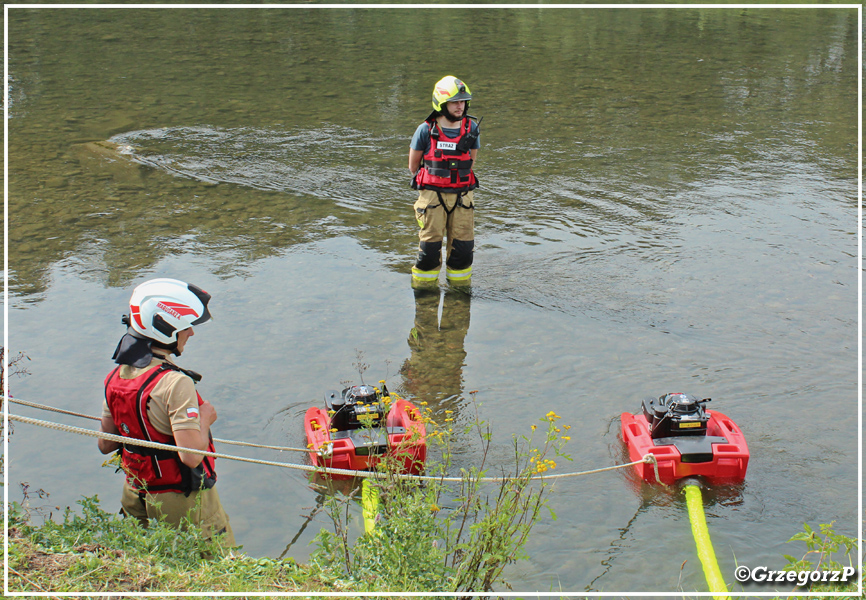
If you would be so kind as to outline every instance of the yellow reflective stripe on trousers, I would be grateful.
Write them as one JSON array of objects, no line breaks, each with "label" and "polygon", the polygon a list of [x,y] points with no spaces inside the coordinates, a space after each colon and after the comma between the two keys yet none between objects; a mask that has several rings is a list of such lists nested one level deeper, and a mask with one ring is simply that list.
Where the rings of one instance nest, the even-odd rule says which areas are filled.
[{"label": "yellow reflective stripe on trousers", "polygon": [[460,270],[453,270],[449,268],[446,269],[446,275],[448,279],[455,280],[465,280],[471,278],[472,268],[471,266],[467,268]]},{"label": "yellow reflective stripe on trousers", "polygon": [[422,271],[413,266],[412,270],[412,274],[413,278],[421,280],[431,280],[438,279],[440,269],[429,271]]}]

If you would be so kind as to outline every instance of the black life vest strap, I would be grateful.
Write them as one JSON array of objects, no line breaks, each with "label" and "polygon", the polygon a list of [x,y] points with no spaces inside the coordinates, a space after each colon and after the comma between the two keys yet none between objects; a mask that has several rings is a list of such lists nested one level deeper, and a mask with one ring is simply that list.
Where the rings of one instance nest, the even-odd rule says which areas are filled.
[{"label": "black life vest strap", "polygon": [[125,451],[142,456],[146,456],[156,458],[156,460],[166,460],[175,458],[178,454],[178,452],[169,450],[146,447],[133,444],[124,444],[123,446]]},{"label": "black life vest strap", "polygon": [[445,211],[447,215],[451,215],[458,206],[465,207],[462,202],[462,199],[464,192],[462,191],[457,192],[457,197],[454,206],[448,211],[447,205],[444,201],[439,190],[435,190],[440,203]]},{"label": "black life vest strap", "polygon": [[455,176],[466,177],[470,175],[473,162],[472,158],[464,160],[450,159],[446,157],[441,160],[424,160],[424,166],[431,175],[442,177],[451,177],[453,182]]}]

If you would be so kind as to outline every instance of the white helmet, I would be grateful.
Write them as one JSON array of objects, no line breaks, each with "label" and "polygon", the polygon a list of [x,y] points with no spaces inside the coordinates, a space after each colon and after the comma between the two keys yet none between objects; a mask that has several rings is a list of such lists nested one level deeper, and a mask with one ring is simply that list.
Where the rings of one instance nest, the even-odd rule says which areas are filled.
[{"label": "white helmet", "polygon": [[207,321],[211,318],[207,305],[211,297],[208,293],[194,285],[170,278],[159,278],[144,282],[134,289],[130,301],[129,325],[140,335],[165,345],[170,345],[176,342],[178,332]]}]

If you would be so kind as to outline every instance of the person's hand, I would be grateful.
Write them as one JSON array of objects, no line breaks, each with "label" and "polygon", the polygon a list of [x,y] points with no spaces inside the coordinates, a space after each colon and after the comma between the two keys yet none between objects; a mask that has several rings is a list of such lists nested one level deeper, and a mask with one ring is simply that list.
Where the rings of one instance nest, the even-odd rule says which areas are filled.
[{"label": "person's hand", "polygon": [[206,400],[203,400],[199,407],[200,416],[200,420],[202,428],[209,427],[217,420],[217,414],[215,409],[211,403]]}]

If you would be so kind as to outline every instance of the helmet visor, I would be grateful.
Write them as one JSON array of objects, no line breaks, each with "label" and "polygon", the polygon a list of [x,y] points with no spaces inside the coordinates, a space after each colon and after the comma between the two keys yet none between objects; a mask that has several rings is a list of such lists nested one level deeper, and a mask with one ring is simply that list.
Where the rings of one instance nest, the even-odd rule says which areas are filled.
[{"label": "helmet visor", "polygon": [[206,322],[213,318],[208,308],[208,304],[211,298],[210,294],[193,284],[187,284],[188,288],[201,302],[203,306],[203,311],[202,315],[191,323],[191,325],[198,325]]},{"label": "helmet visor", "polygon": [[472,95],[466,91],[461,91],[456,94],[448,99],[447,102],[468,101],[472,99]]}]

